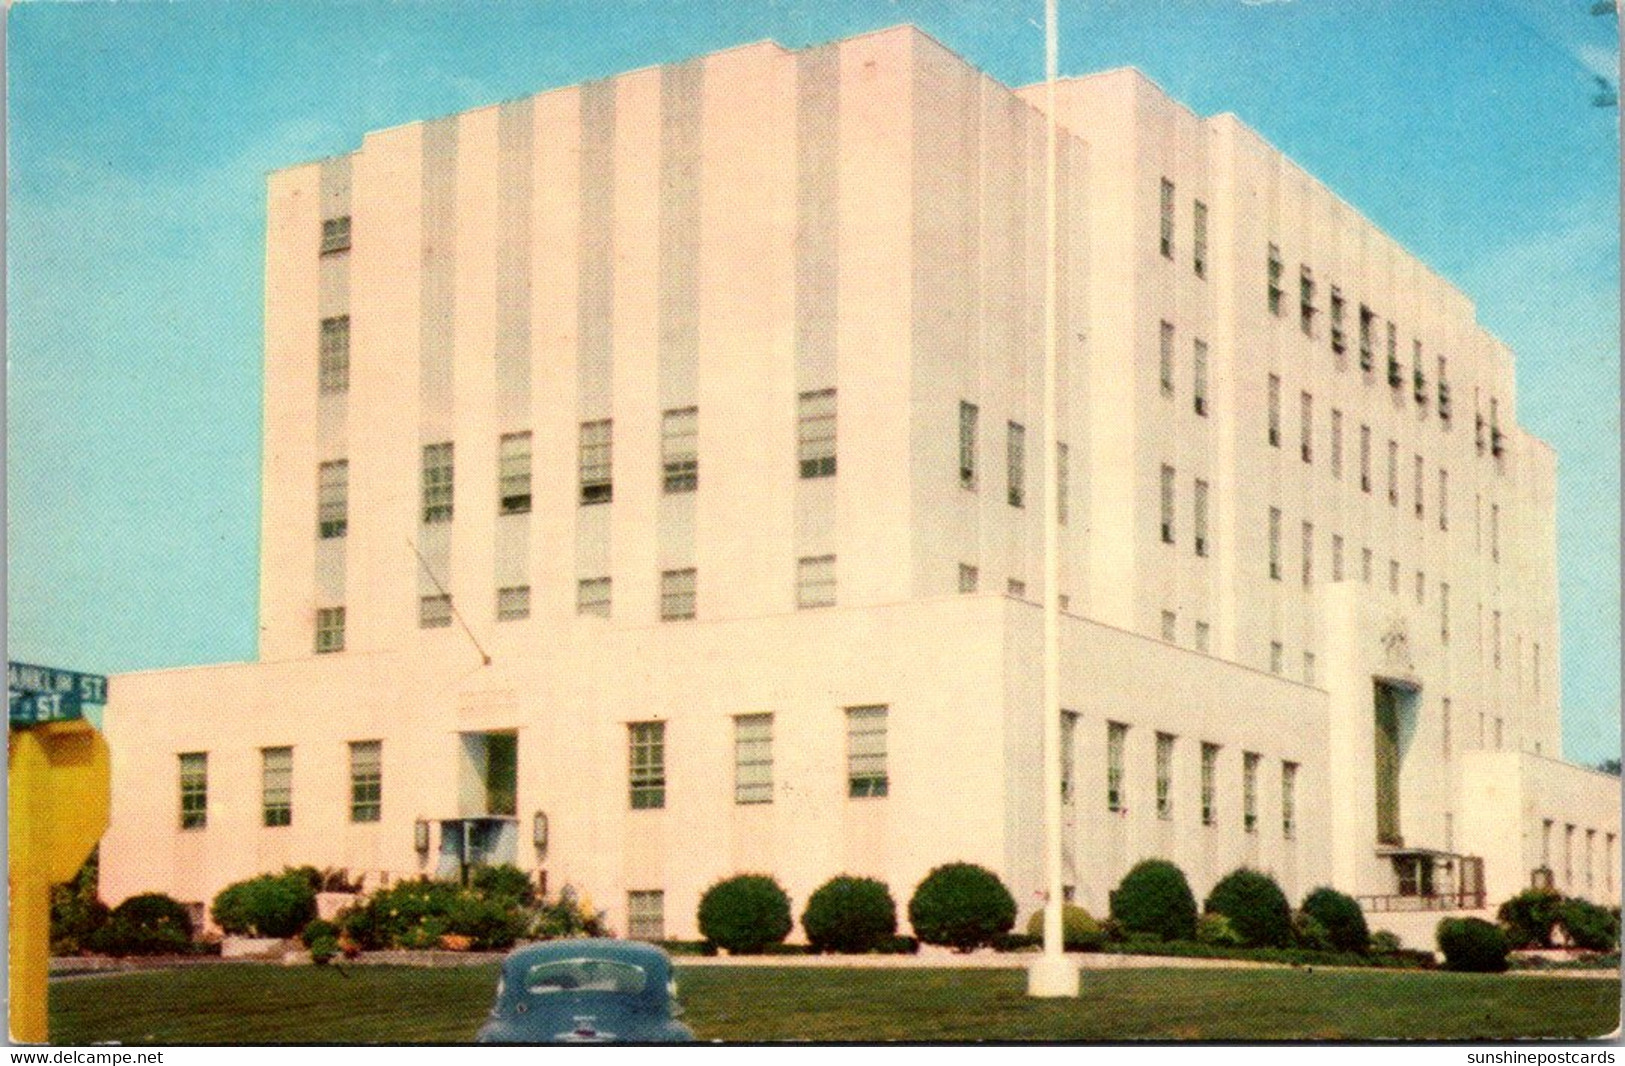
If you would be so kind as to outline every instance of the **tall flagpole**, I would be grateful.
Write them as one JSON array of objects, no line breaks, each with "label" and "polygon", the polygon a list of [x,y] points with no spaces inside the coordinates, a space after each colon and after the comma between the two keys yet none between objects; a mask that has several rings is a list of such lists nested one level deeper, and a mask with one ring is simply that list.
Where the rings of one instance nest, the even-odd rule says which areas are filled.
[{"label": "tall flagpole", "polygon": [[1043,722],[1044,858],[1046,882],[1042,953],[1029,970],[1029,996],[1049,998],[1079,996],[1079,969],[1065,957],[1062,932],[1061,735],[1059,684],[1059,534],[1057,338],[1058,272],[1058,135],[1056,113],[1056,82],[1058,75],[1058,0],[1046,0],[1046,114],[1047,120],[1045,317],[1042,433],[1040,437],[1042,453],[1044,571],[1042,713]]}]

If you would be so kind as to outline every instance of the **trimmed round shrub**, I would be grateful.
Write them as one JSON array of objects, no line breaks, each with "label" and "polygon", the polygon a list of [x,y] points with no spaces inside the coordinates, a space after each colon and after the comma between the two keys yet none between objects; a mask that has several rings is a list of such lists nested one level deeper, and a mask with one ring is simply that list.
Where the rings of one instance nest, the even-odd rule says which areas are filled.
[{"label": "trimmed round shrub", "polygon": [[1548,948],[1552,946],[1552,930],[1559,920],[1563,900],[1560,894],[1552,890],[1530,888],[1503,902],[1498,910],[1497,917],[1505,928],[1507,937],[1513,948]]},{"label": "trimmed round shrub", "polygon": [[110,909],[95,895],[75,891],[73,885],[59,885],[52,888],[50,912],[50,949],[53,954],[61,955],[74,954],[88,946],[91,938],[110,918]]},{"label": "trimmed round shrub", "polygon": [[[1069,951],[1098,951],[1105,944],[1106,936],[1099,923],[1082,907],[1067,903],[1062,904],[1062,928],[1064,948]],[[1044,922],[1044,912],[1041,908],[1030,916],[1026,928],[1027,934],[1042,941]]]},{"label": "trimmed round shrub", "polygon": [[469,886],[475,893],[486,898],[504,900],[518,906],[531,906],[536,900],[536,887],[530,874],[510,863],[476,867],[471,875]]},{"label": "trimmed round shrub", "polygon": [[1247,946],[1289,947],[1293,938],[1291,909],[1278,884],[1266,874],[1242,867],[1221,879],[1209,895],[1204,906],[1204,912],[1224,914]]},{"label": "trimmed round shrub", "polygon": [[1293,943],[1298,949],[1327,952],[1337,950],[1326,927],[1318,918],[1302,910],[1293,913],[1291,922]]},{"label": "trimmed round shrub", "polygon": [[1153,859],[1141,862],[1128,872],[1110,896],[1110,913],[1126,937],[1131,933],[1154,934],[1165,940],[1189,940],[1194,937],[1197,917],[1196,903],[1184,874],[1170,861]]},{"label": "trimmed round shrub", "polygon": [[445,933],[469,937],[471,949],[480,951],[505,950],[510,947],[525,933],[529,918],[522,908],[506,898],[483,898],[472,892],[453,898],[444,916]]},{"label": "trimmed round shrub", "polygon": [[1402,940],[1396,934],[1386,930],[1379,930],[1371,934],[1369,947],[1371,952],[1375,954],[1388,954],[1403,950]]},{"label": "trimmed round shrub", "polygon": [[308,923],[300,935],[301,942],[308,948],[312,947],[315,941],[323,937],[332,937],[336,940],[340,931],[338,926],[333,922],[321,919],[315,919]]},{"label": "trimmed round shrub", "polygon": [[1357,901],[1350,896],[1328,887],[1314,889],[1303,901],[1302,912],[1316,919],[1323,928],[1333,947],[1341,951],[1364,953],[1369,949],[1371,937],[1363,912]]},{"label": "trimmed round shrub", "polygon": [[281,938],[294,937],[316,917],[316,893],[305,871],[296,869],[277,874],[267,874],[229,885],[216,896],[211,909],[214,920],[224,932],[234,935]]},{"label": "trimmed round shrub", "polygon": [[839,875],[818,888],[809,898],[800,920],[810,947],[814,952],[867,953],[896,934],[896,904],[886,885],[875,879]]},{"label": "trimmed round shrub", "polygon": [[961,952],[992,943],[995,937],[1009,932],[1014,927],[1017,911],[1015,900],[996,874],[978,865],[966,863],[949,863],[933,869],[915,889],[908,906],[909,920],[918,939],[925,943],[948,946]]},{"label": "trimmed round shrub", "polygon": [[1235,931],[1228,918],[1224,914],[1211,913],[1202,915],[1197,921],[1195,937],[1198,943],[1214,946],[1229,947],[1238,947],[1242,945],[1242,939]]},{"label": "trimmed round shrub", "polygon": [[92,950],[111,955],[144,955],[182,953],[191,949],[192,923],[187,909],[169,896],[159,893],[148,893],[131,897],[112,910],[106,923],[90,935],[89,944]]},{"label": "trimmed round shrub", "polygon": [[1619,938],[1619,922],[1609,910],[1581,899],[1571,898],[1562,903],[1559,915],[1559,922],[1573,946],[1585,950],[1603,952],[1610,951],[1617,947]]},{"label": "trimmed round shrub", "polygon": [[773,878],[766,875],[740,875],[719,882],[706,891],[698,908],[698,923],[702,937],[735,954],[760,954],[767,945],[782,943],[793,928],[789,897]]},{"label": "trimmed round shrub", "polygon": [[1447,969],[1468,972],[1502,972],[1506,970],[1509,949],[1508,938],[1498,926],[1475,918],[1445,918],[1439,923],[1436,933],[1438,947],[1445,957]]},{"label": "trimmed round shrub", "polygon": [[336,937],[329,935],[325,935],[316,938],[308,946],[313,962],[318,965],[325,965],[340,952],[339,946]]}]

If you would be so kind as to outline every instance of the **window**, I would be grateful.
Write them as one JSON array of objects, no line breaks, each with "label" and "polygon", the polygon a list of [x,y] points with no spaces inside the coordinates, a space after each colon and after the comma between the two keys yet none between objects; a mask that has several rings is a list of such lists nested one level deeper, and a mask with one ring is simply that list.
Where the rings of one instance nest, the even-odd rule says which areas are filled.
[{"label": "window", "polygon": [[1161,487],[1160,491],[1161,505],[1160,533],[1162,542],[1169,544],[1174,543],[1174,518],[1175,472],[1172,467],[1165,465],[1161,467]]},{"label": "window", "polygon": [[[1564,853],[1564,881],[1565,887],[1573,887],[1573,859],[1575,828],[1574,824],[1565,824]],[[1500,746],[1497,741],[1497,750]]]},{"label": "window", "polygon": [[1069,449],[1066,443],[1057,442],[1056,463],[1057,493],[1057,521],[1059,525],[1066,525],[1069,517]]},{"label": "window", "polygon": [[800,478],[809,479],[835,476],[836,470],[836,435],[837,429],[836,390],[829,389],[801,393],[798,402],[798,454]]},{"label": "window", "polygon": [[1387,462],[1387,488],[1388,498],[1391,506],[1397,506],[1398,495],[1397,466],[1398,445],[1395,440],[1390,439],[1388,443]]},{"label": "window", "polygon": [[1372,486],[1371,477],[1371,434],[1369,426],[1363,424],[1360,429],[1360,479],[1362,492],[1369,494]]},{"label": "window", "polygon": [[691,493],[697,490],[698,476],[697,439],[697,408],[692,407],[664,412],[662,418],[662,448],[663,490],[665,494]]},{"label": "window", "polygon": [[325,255],[351,249],[351,215],[323,219],[319,254]]},{"label": "window", "polygon": [[1007,427],[1007,462],[1008,504],[1018,508],[1024,506],[1025,439],[1023,426],[1010,421]]},{"label": "window", "polygon": [[291,793],[293,748],[289,747],[262,748],[262,822],[265,827],[278,827],[291,825],[292,799]]},{"label": "window", "polygon": [[629,939],[653,942],[663,941],[666,937],[663,916],[664,908],[663,891],[653,890],[649,891],[632,891],[628,893],[628,935]]},{"label": "window", "polygon": [[1281,558],[1281,511],[1276,508],[1270,508],[1268,522],[1269,564],[1269,575],[1274,580],[1281,580],[1282,573]]},{"label": "window", "polygon": [[694,619],[696,615],[696,571],[691,568],[661,572],[661,617],[662,621]]},{"label": "window", "polygon": [[1300,450],[1302,461],[1306,463],[1312,462],[1312,432],[1313,400],[1311,394],[1304,391],[1301,395],[1300,412]]},{"label": "window", "polygon": [[1343,354],[1346,350],[1346,342],[1344,330],[1345,307],[1344,300],[1337,285],[1332,285],[1330,291],[1331,346],[1334,353]]},{"label": "window", "polygon": [[960,483],[963,488],[974,490],[977,486],[977,444],[979,411],[976,405],[961,401],[959,408],[959,473]]},{"label": "window", "polygon": [[1400,568],[1397,559],[1389,559],[1389,587],[1390,593],[1398,595],[1399,590],[1399,578]]},{"label": "window", "polygon": [[577,615],[590,615],[610,618],[612,586],[611,579],[607,577],[578,579],[576,610]]},{"label": "window", "polygon": [[664,751],[665,743],[665,722],[636,722],[629,724],[629,770],[630,804],[632,810],[664,809],[666,784]]},{"label": "window", "polygon": [[318,534],[321,539],[343,538],[347,531],[347,461],[339,460],[320,464],[318,468]]},{"label": "window", "polygon": [[1438,356],[1438,378],[1437,387],[1439,416],[1448,430],[1451,416],[1450,387],[1447,378],[1447,358],[1443,356]]},{"label": "window", "polygon": [[1312,523],[1304,522],[1302,526],[1301,561],[1301,573],[1302,583],[1306,588],[1313,584],[1313,557],[1314,529]]},{"label": "window", "polygon": [[1267,258],[1267,304],[1270,314],[1277,316],[1282,315],[1282,279],[1283,267],[1279,247],[1273,243],[1268,245]]},{"label": "window", "polygon": [[1197,338],[1193,343],[1193,409],[1197,415],[1205,417],[1208,413],[1207,402],[1208,380],[1208,347],[1206,342]]},{"label": "window", "polygon": [[960,564],[958,572],[959,577],[958,586],[960,593],[974,593],[978,590],[979,572],[978,567],[967,564]]},{"label": "window", "polygon": [[1584,882],[1588,892],[1594,887],[1594,867],[1593,858],[1595,830],[1587,828],[1584,839]]},{"label": "window", "polygon": [[773,774],[772,741],[773,714],[753,714],[734,717],[735,755],[735,799],[737,804],[758,804],[771,803],[773,796]]},{"label": "window", "polygon": [[1196,651],[1207,653],[1210,649],[1210,625],[1204,621],[1196,621],[1194,628],[1194,640]]},{"label": "window", "polygon": [[180,828],[184,830],[205,828],[207,824],[208,791],[207,768],[207,752],[179,754],[179,782]]},{"label": "window", "polygon": [[1551,853],[1552,831],[1555,823],[1550,819],[1544,819],[1542,823],[1542,837],[1541,866],[1549,870],[1552,862]]},{"label": "window", "polygon": [[836,602],[836,584],[835,555],[816,556],[798,559],[797,578],[797,609],[803,609],[833,606]]},{"label": "window", "polygon": [[889,789],[887,770],[887,706],[852,707],[847,710],[849,798],[887,797]]},{"label": "window", "polygon": [[319,608],[316,615],[315,651],[318,655],[342,651],[345,645],[345,607]]},{"label": "window", "polygon": [[350,821],[356,823],[373,823],[381,820],[381,740],[354,742],[349,744],[351,794]]},{"label": "window", "polygon": [[1490,536],[1492,560],[1498,563],[1500,558],[1499,545],[1499,531],[1500,527],[1499,516],[1499,504],[1492,504],[1490,514]]},{"label": "window", "polygon": [[1170,397],[1174,394],[1174,326],[1168,322],[1164,321],[1160,323],[1159,348],[1160,387],[1163,395]]},{"label": "window", "polygon": [[1169,734],[1160,733],[1156,735],[1156,798],[1158,818],[1165,820],[1170,819],[1173,811],[1172,796],[1172,767],[1175,737]]},{"label": "window", "polygon": [[1161,614],[1161,626],[1162,640],[1173,644],[1176,640],[1176,612],[1164,610]]},{"label": "window", "polygon": [[1193,525],[1195,554],[1200,557],[1208,556],[1208,484],[1205,480],[1197,479],[1194,484],[1193,501]]},{"label": "window", "polygon": [[1345,577],[1344,556],[1344,540],[1340,534],[1334,534],[1332,538],[1332,574],[1331,579],[1334,583],[1343,581]]},{"label": "window", "polygon": [[1497,670],[1501,667],[1501,648],[1502,644],[1501,621],[1501,614],[1500,610],[1495,610],[1492,617],[1493,629],[1492,628],[1493,640],[1492,646],[1493,652],[1493,664]]},{"label": "window", "polygon": [[444,594],[424,596],[420,597],[420,611],[419,626],[424,629],[450,627],[453,618],[451,596]]},{"label": "window", "polygon": [[608,419],[582,423],[579,428],[578,449],[579,498],[582,506],[611,502],[613,497],[613,421]]},{"label": "window", "polygon": [[1425,601],[1425,575],[1423,571],[1417,570],[1415,576],[1415,590],[1417,603],[1420,604]]},{"label": "window", "polygon": [[1195,201],[1193,207],[1193,269],[1196,276],[1205,278],[1208,240],[1208,213],[1206,205],[1200,201]]},{"label": "window", "polygon": [[1298,769],[1298,765],[1291,762],[1282,762],[1282,830],[1284,838],[1291,839],[1295,836],[1296,823],[1295,818],[1295,788]]},{"label": "window", "polygon": [[1414,455],[1413,505],[1415,515],[1419,520],[1424,514],[1424,461],[1421,455]]},{"label": "window", "polygon": [[1418,405],[1425,409],[1429,397],[1425,375],[1423,369],[1424,359],[1422,341],[1413,339],[1413,362],[1412,366],[1413,388],[1413,398]]},{"label": "window", "polygon": [[1125,811],[1124,778],[1124,757],[1128,726],[1114,722],[1107,722],[1107,810],[1113,812]]},{"label": "window", "polygon": [[532,447],[531,432],[504,434],[499,440],[498,470],[499,476],[499,514],[527,514],[532,507],[531,481]]},{"label": "window", "polygon": [[1013,578],[1007,579],[1007,595],[1019,599],[1025,599],[1027,591],[1024,581]]},{"label": "window", "polygon": [[1160,195],[1160,253],[1164,258],[1173,259],[1174,209],[1175,185],[1164,177],[1161,182]]},{"label": "window", "polygon": [[1303,656],[1303,672],[1304,684],[1313,685],[1317,683],[1316,656],[1312,651],[1304,651]]},{"label": "window", "polygon": [[1270,645],[1270,673],[1281,676],[1284,670],[1284,650],[1281,642],[1272,641]]},{"label": "window", "polygon": [[1533,642],[1532,651],[1532,685],[1535,696],[1539,696],[1541,689],[1541,647],[1539,642]]},{"label": "window", "polygon": [[1268,416],[1267,437],[1268,443],[1274,447],[1279,447],[1281,438],[1280,429],[1280,393],[1281,385],[1280,378],[1272,373],[1268,378],[1267,393],[1267,412]]},{"label": "window", "polygon": [[1362,304],[1359,310],[1359,323],[1360,365],[1362,370],[1369,372],[1373,367],[1373,339],[1372,335],[1375,316],[1371,309]]},{"label": "window", "polygon": [[319,391],[324,394],[342,393],[348,390],[350,363],[350,318],[346,315],[324,318],[320,324],[319,376]]},{"label": "window", "polygon": [[1080,717],[1078,713],[1062,709],[1061,715],[1061,798],[1064,805],[1070,806],[1075,803],[1076,789],[1075,762],[1076,758],[1076,733]]},{"label": "window", "polygon": [[423,446],[422,452],[421,486],[422,504],[422,519],[424,523],[451,522],[453,515],[454,460],[454,446],[450,441]]},{"label": "window", "polygon": [[1216,765],[1220,746],[1204,742],[1201,746],[1200,784],[1201,819],[1204,826],[1213,826],[1216,822]]},{"label": "window", "polygon": [[1331,473],[1334,479],[1341,479],[1343,466],[1343,418],[1341,410],[1333,408],[1331,412],[1331,433],[1330,456]]},{"label": "window", "polygon": [[1391,387],[1399,388],[1403,381],[1397,356],[1397,328],[1395,323],[1391,321],[1386,324],[1388,381]]},{"label": "window", "polygon": [[1371,549],[1367,548],[1362,548],[1362,582],[1368,585],[1372,584],[1373,576],[1373,553]]},{"label": "window", "polygon": [[522,620],[530,617],[530,586],[501,587],[497,592],[496,609],[496,617],[498,621]]},{"label": "window", "polygon": [[1443,756],[1448,759],[1452,750],[1452,730],[1451,726],[1452,704],[1451,698],[1443,697],[1441,704],[1441,745]]},{"label": "window", "polygon": [[1300,265],[1300,329],[1307,336],[1313,336],[1313,320],[1317,309],[1314,305],[1315,285],[1310,266]]},{"label": "window", "polygon": [[1243,759],[1243,816],[1244,830],[1249,833],[1257,832],[1257,772],[1261,756],[1255,753],[1245,752]]}]

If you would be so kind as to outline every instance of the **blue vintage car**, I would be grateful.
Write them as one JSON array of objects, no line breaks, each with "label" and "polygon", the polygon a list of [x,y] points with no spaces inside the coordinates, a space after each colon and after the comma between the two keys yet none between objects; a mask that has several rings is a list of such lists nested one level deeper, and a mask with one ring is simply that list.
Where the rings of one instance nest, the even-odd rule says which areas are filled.
[{"label": "blue vintage car", "polygon": [[551,941],[514,950],[504,962],[493,1009],[476,1036],[476,1042],[509,1044],[562,1043],[655,1043],[692,1041],[692,1031],[673,1019],[680,1014],[671,962],[663,950],[645,943],[599,939]]}]

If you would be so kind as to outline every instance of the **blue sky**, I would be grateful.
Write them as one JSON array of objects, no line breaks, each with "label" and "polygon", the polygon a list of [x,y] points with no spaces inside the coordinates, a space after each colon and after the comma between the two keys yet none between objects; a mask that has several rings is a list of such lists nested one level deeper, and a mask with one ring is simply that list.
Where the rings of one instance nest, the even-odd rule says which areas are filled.
[{"label": "blue sky", "polygon": [[[1042,77],[1042,1],[630,0],[441,3],[317,2],[32,3],[13,6],[9,20],[8,384],[9,636],[11,657],[102,672],[253,658],[255,654],[264,190],[265,171],[356,147],[363,132],[768,37],[796,47],[909,20],[1009,85]],[[1570,757],[1593,762],[1619,751],[1619,148],[1617,111],[1591,107],[1595,73],[1617,79],[1618,37],[1614,20],[1589,16],[1590,0],[1454,0],[1431,3],[1321,0],[1062,1],[1062,74],[1133,64],[1200,113],[1233,111],[1471,296],[1485,325],[1517,350],[1520,419],[1560,453],[1559,534],[1566,745]]]}]

